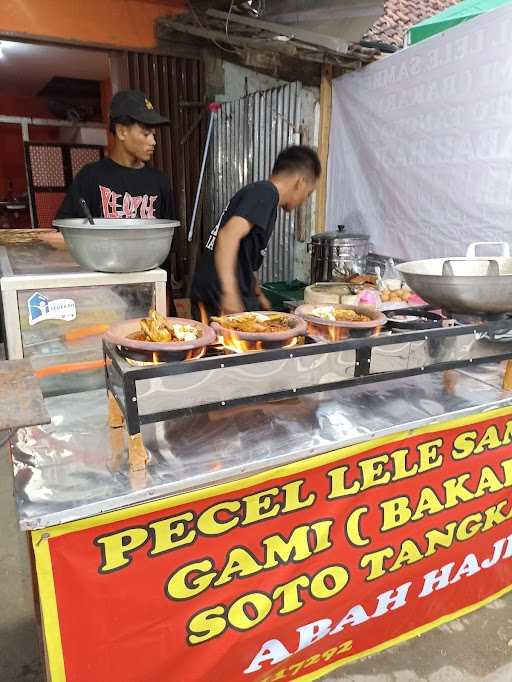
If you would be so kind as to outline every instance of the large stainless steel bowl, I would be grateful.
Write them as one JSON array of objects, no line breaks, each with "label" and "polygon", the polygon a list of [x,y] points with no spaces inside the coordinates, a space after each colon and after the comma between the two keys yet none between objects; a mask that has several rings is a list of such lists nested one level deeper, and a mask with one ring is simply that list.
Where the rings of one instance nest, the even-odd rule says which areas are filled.
[{"label": "large stainless steel bowl", "polygon": [[59,228],[74,259],[85,269],[94,271],[115,273],[145,271],[160,266],[167,257],[171,247],[174,230],[180,223],[176,221],[160,219],[94,219],[95,225],[90,225],[86,219],[54,220],[53,225]]},{"label": "large stainless steel bowl", "polygon": [[397,266],[408,286],[427,302],[454,313],[499,314],[512,311],[512,259],[509,255],[508,245],[504,245],[502,256],[492,257],[476,257],[473,243],[468,249],[468,257],[442,258],[408,262]]}]

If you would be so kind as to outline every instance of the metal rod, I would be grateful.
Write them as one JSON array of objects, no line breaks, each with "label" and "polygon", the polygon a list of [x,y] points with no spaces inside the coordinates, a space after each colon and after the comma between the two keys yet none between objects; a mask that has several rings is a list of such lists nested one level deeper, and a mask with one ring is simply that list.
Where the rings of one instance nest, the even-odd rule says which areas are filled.
[{"label": "metal rod", "polygon": [[[275,360],[282,360],[292,357],[296,358],[354,350],[361,348],[371,348],[425,340],[433,341],[442,338],[465,336],[477,333],[500,331],[512,331],[512,319],[497,321],[473,324],[427,330],[403,332],[399,334],[383,335],[359,338],[351,338],[337,342],[319,342],[308,345],[271,349],[254,353],[245,353],[202,358],[191,362],[175,362],[151,365],[140,368],[127,365],[124,371],[128,373],[136,373],[139,379],[145,379],[161,377],[169,375],[178,375],[219,368],[263,363]],[[392,311],[396,314],[406,314],[403,309],[399,311]],[[471,361],[462,361],[469,367]],[[390,379],[394,372],[389,372]],[[502,358],[507,357],[505,351]]]},{"label": "metal rod", "polygon": [[[425,367],[423,371],[415,368],[387,373],[385,372],[345,379],[328,383],[321,386],[311,386],[301,387],[293,390],[285,389],[269,393],[194,406],[185,408],[178,408],[139,416],[140,424],[146,424],[163,421],[173,418],[219,409],[226,409],[255,403],[282,400],[288,398],[320,392],[337,390],[416,376],[422,374],[429,374],[444,371],[464,368],[470,364],[465,360],[444,362]],[[512,358],[512,352],[501,355],[475,359],[471,364],[475,365],[502,361],[508,358]]]},{"label": "metal rod", "polygon": [[46,119],[26,117],[21,117],[0,115],[0,123],[6,123],[24,125],[22,124],[37,126],[74,127],[100,129],[106,129],[106,125],[104,123],[78,122],[73,122],[65,120],[53,119]]},{"label": "metal rod", "polygon": [[21,124],[22,137],[24,145],[24,159],[25,173],[27,185],[27,194],[30,218],[32,228],[36,228],[35,219],[35,203],[34,192],[31,169],[29,159],[30,152],[29,141],[29,129],[27,119],[21,119]]},{"label": "metal rod", "polygon": [[214,120],[221,105],[213,104],[210,107],[210,119],[208,129],[207,137],[204,150],[202,162],[194,204],[188,235],[188,242],[191,242],[193,238],[194,227],[202,186],[208,156],[208,152],[213,128]]}]

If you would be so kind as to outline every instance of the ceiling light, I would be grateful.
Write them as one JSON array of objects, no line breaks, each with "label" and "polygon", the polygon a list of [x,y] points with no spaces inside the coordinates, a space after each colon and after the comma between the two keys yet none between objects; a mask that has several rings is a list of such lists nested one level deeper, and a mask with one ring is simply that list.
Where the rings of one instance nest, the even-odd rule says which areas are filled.
[{"label": "ceiling light", "polygon": [[3,51],[4,46],[2,42],[0,40],[0,59],[4,59],[5,57],[5,55]]}]

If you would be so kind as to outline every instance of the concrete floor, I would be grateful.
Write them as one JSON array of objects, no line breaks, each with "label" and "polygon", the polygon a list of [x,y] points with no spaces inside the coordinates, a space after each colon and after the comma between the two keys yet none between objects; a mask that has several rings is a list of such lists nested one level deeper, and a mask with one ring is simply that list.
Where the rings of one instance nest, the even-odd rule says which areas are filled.
[{"label": "concrete floor", "polygon": [[[389,650],[343,667],[336,673],[324,678],[324,682],[334,682],[340,680],[347,682],[512,682],[512,594],[474,613]],[[17,531],[12,492],[12,473],[7,453],[4,449],[0,454],[0,524],[3,549],[0,555],[0,682],[43,682],[37,635],[33,614],[32,589],[25,535]]]},{"label": "concrete floor", "polygon": [[505,597],[469,615],[433,630],[396,647],[341,668],[336,673],[324,678],[323,682],[334,682],[340,680],[347,682],[512,682],[512,594]]},{"label": "concrete floor", "polygon": [[12,469],[6,448],[0,450],[0,524],[3,547],[0,557],[0,681],[5,682],[42,682],[41,666],[34,615],[31,579],[26,535],[18,530],[12,491]]}]

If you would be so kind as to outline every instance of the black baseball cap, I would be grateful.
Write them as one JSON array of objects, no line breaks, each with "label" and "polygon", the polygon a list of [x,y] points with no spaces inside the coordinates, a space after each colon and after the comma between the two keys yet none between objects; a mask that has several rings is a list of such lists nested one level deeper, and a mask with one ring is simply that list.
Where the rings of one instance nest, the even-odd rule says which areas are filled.
[{"label": "black baseball cap", "polygon": [[110,110],[110,118],[111,120],[127,116],[140,123],[151,126],[156,126],[170,123],[169,119],[164,118],[142,91],[136,90],[124,90],[116,93],[112,99]]}]

